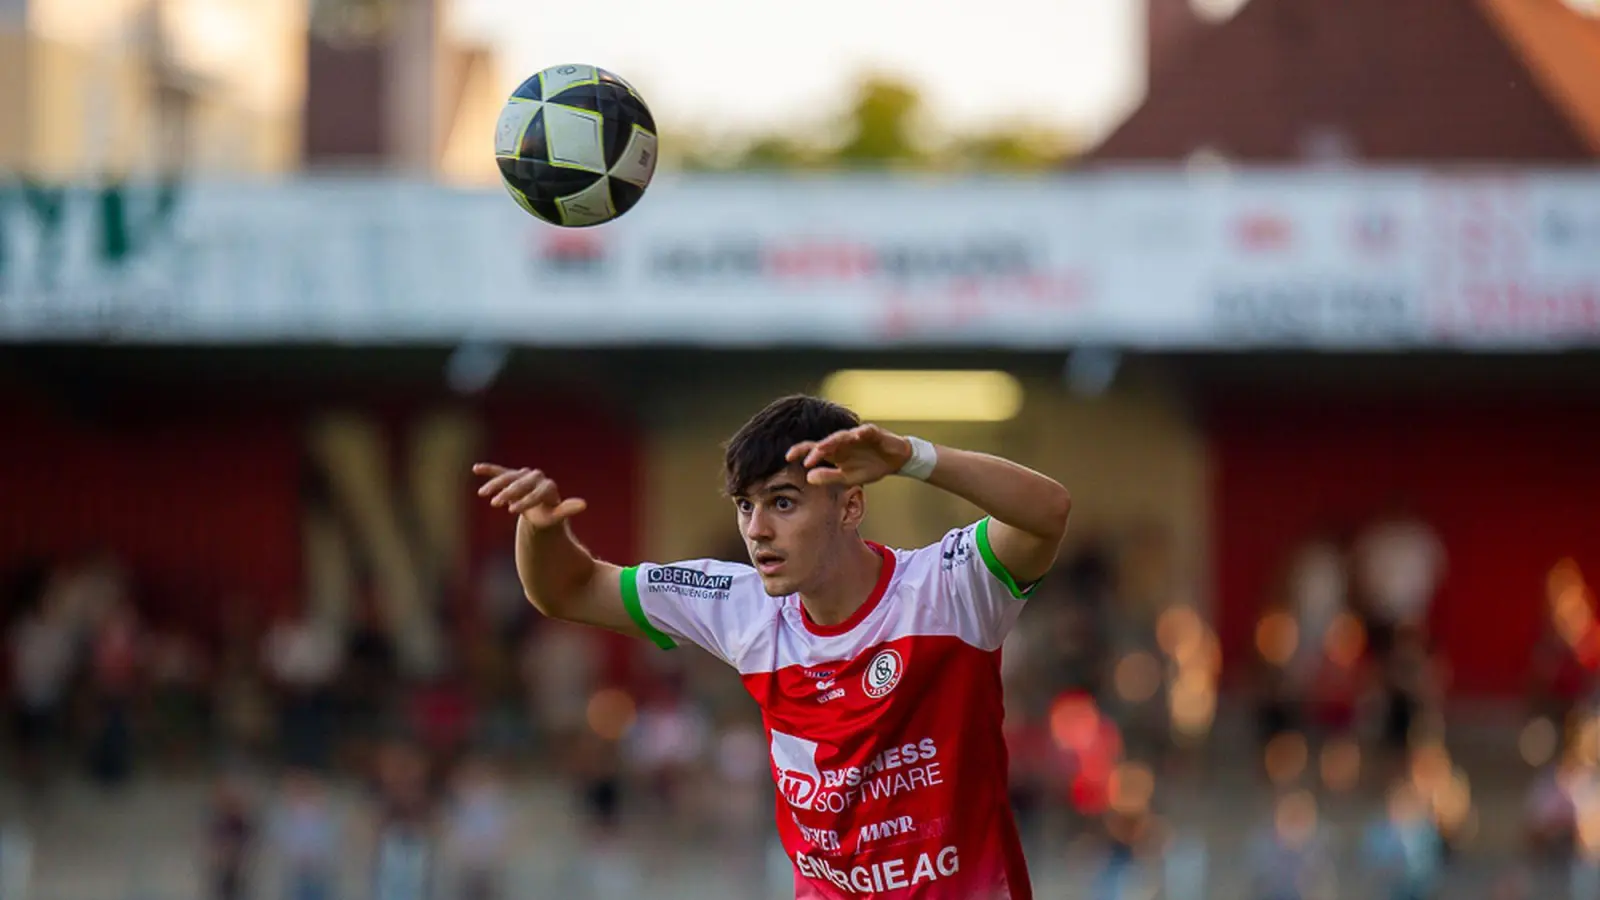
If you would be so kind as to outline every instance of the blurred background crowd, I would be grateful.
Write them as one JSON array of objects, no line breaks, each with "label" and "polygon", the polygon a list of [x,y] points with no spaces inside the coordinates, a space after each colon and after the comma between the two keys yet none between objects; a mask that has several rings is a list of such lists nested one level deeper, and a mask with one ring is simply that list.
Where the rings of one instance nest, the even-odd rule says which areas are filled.
[{"label": "blurred background crowd", "polygon": [[[863,75],[816,115],[730,127],[693,114],[674,78],[592,37],[505,39],[538,30],[542,11],[444,0],[0,0],[0,900],[494,900],[494,898],[792,897],[774,828],[767,740],[738,679],[706,654],[632,641],[539,618],[521,595],[509,521],[474,495],[469,466],[480,459],[545,468],[591,508],[574,523],[596,553],[618,562],[744,556],[719,491],[720,442],[767,400],[804,389],[842,400],[870,418],[953,445],[1005,454],[1063,480],[1076,498],[1072,535],[1003,650],[1013,798],[1040,896],[1074,900],[1600,900],[1600,9],[1592,0],[999,0],[1015,16],[1066,17],[1114,51],[1064,55],[1062,79],[1129,73],[1092,116],[1019,90],[1000,118],[945,120],[971,60],[928,25],[872,33]],[[500,101],[529,71],[585,59],[629,74],[662,123],[664,167],[643,202],[614,226],[562,233],[525,217],[494,183],[489,141]],[[913,484],[884,483],[870,492],[869,538],[917,546],[977,512]],[[783,26],[714,5],[730,30]]]}]

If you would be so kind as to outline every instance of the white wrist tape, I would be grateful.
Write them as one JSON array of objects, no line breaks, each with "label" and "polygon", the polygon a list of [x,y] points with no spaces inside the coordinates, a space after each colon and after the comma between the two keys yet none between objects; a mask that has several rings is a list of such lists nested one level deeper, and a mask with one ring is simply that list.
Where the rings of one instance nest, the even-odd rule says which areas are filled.
[{"label": "white wrist tape", "polygon": [[906,436],[912,447],[912,455],[897,473],[924,482],[932,475],[937,463],[937,454],[934,444],[924,439],[913,436]]}]

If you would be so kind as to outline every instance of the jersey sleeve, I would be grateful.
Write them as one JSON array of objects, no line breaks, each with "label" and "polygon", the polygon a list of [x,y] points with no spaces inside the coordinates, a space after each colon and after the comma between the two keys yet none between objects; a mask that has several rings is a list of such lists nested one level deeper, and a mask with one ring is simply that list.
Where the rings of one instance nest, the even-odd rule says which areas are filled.
[{"label": "jersey sleeve", "polygon": [[685,641],[699,646],[730,665],[736,665],[740,650],[763,612],[769,605],[753,571],[745,566],[716,560],[700,559],[662,565],[649,562],[621,570],[621,594],[629,615],[651,641],[665,650]]},{"label": "jersey sleeve", "polygon": [[961,632],[986,647],[999,647],[1016,622],[1026,600],[1033,592],[1038,583],[1019,584],[994,553],[989,541],[990,518],[986,517],[977,522],[948,532],[939,545],[939,583],[943,593],[956,604],[954,612],[961,624]]}]

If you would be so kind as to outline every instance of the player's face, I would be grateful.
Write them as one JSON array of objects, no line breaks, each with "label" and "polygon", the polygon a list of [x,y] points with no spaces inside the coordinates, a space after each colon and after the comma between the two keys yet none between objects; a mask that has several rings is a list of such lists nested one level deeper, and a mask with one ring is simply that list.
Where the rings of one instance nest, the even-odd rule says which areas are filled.
[{"label": "player's face", "polygon": [[860,520],[862,509],[860,488],[841,489],[807,483],[802,468],[795,466],[776,474],[734,498],[740,529],[752,562],[762,578],[765,590],[771,597],[806,591],[825,577],[828,563],[843,539]]}]

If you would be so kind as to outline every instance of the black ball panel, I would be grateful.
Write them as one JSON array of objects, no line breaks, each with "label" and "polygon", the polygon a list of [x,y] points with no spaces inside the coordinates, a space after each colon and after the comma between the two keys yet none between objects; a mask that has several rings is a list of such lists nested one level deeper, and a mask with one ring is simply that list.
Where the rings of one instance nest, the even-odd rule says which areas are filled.
[{"label": "black ball panel", "polygon": [[630,183],[615,179],[610,179],[610,191],[617,216],[621,216],[635,205],[643,197],[644,189]]},{"label": "black ball panel", "polygon": [[583,84],[573,85],[547,98],[546,102],[555,103],[609,115],[614,111],[643,107],[638,102],[636,97],[623,86],[618,84],[601,82],[597,84]]},{"label": "black ball panel", "polygon": [[508,190],[514,192],[519,200],[525,201],[524,208],[543,220],[558,225],[563,224],[561,218],[559,207],[554,201],[530,198],[524,193],[508,183],[507,186]]},{"label": "black ball panel", "polygon": [[606,176],[591,172],[552,165],[542,161],[501,157],[498,162],[501,173],[508,183],[520,190],[532,201],[551,200],[580,192]]},{"label": "black ball panel", "polygon": [[619,117],[602,113],[602,142],[606,167],[610,169],[622,159],[633,130],[631,124]]},{"label": "black ball panel", "polygon": [[631,123],[642,127],[653,134],[657,131],[652,115],[642,99],[632,94],[619,99],[623,117]]},{"label": "black ball panel", "polygon": [[541,77],[538,73],[525,80],[510,96],[516,98],[537,101],[542,99]]},{"label": "black ball panel", "polygon": [[517,158],[531,160],[541,160],[548,159],[548,149],[543,120],[543,109],[536,113],[529,123],[517,152]]}]

